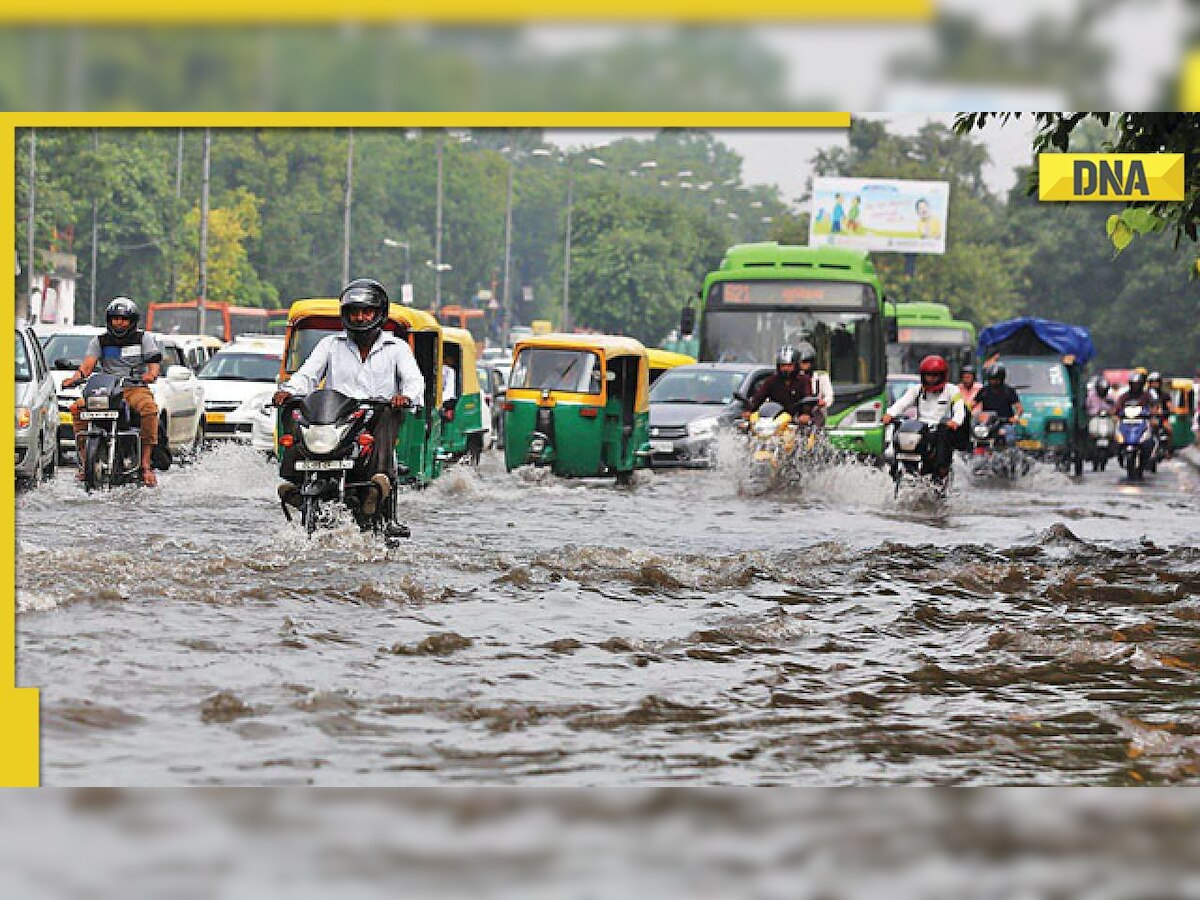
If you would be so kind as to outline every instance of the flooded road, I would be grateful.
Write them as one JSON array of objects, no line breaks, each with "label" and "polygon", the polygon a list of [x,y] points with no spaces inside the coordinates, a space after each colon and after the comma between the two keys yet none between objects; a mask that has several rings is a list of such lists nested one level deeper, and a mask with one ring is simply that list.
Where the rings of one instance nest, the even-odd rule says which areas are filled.
[{"label": "flooded road", "polygon": [[235,784],[529,784],[1200,783],[1200,476],[1182,461],[1135,486],[1113,470],[1076,481],[1043,467],[1013,486],[978,485],[962,477],[944,509],[905,493],[896,501],[882,472],[843,466],[800,491],[766,499],[740,496],[733,471],[640,473],[631,489],[503,471],[497,453],[486,454],[481,472],[452,472],[426,491],[405,496],[413,539],[392,552],[349,527],[308,540],[278,512],[273,468],[247,449],[229,447],[160,477],[161,488],[85,497],[68,474],[18,499],[18,683],[42,688],[43,784]]}]

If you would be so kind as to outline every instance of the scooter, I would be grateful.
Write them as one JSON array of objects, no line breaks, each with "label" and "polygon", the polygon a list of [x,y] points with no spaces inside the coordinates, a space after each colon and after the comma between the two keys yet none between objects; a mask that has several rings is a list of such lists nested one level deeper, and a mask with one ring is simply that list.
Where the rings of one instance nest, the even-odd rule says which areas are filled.
[{"label": "scooter", "polygon": [[1102,472],[1106,468],[1107,462],[1112,453],[1112,447],[1117,428],[1116,423],[1111,413],[1105,409],[1090,418],[1088,425],[1089,447],[1089,456],[1094,472]]},{"label": "scooter", "polygon": [[1014,480],[1028,473],[1031,468],[1031,462],[1021,450],[1010,446],[1005,429],[1005,422],[993,412],[981,411],[974,421],[971,430],[970,470],[973,476],[1000,478]]},{"label": "scooter", "polygon": [[1126,470],[1129,480],[1134,481],[1142,479],[1145,471],[1153,466],[1156,441],[1150,409],[1138,403],[1128,403],[1121,409],[1116,434],[1118,449],[1118,463]]},{"label": "scooter", "polygon": [[[801,424],[774,401],[763,404],[758,411],[738,425],[748,437],[749,465],[744,481],[746,492],[756,494],[798,483],[804,472],[814,460],[818,443],[819,430],[810,423]],[[800,413],[811,417],[819,405],[820,397],[810,396],[801,400]]]},{"label": "scooter", "polygon": [[370,427],[391,407],[387,402],[353,399],[330,389],[320,389],[303,398],[289,399],[280,409],[280,474],[295,487],[280,499],[286,519],[292,521],[289,503],[299,508],[302,526],[310,537],[318,527],[331,528],[336,525],[340,508],[348,509],[361,529],[382,533],[389,546],[396,546],[401,538],[410,536],[408,528],[396,521],[398,483],[393,473],[375,475],[386,480],[388,485],[386,496],[381,498],[381,486],[371,477],[369,464],[375,451],[375,437]]}]

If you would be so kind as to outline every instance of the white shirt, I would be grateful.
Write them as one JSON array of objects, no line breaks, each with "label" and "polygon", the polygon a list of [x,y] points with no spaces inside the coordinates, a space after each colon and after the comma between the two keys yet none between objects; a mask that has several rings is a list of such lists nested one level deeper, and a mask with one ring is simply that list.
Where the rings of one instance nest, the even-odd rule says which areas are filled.
[{"label": "white shirt", "polygon": [[937,391],[927,392],[919,385],[912,386],[887,410],[888,416],[899,417],[904,411],[916,405],[919,420],[931,426],[939,425],[947,416],[960,426],[965,422],[966,409],[957,387],[948,383]]},{"label": "white shirt", "polygon": [[388,332],[381,332],[364,361],[357,345],[343,333],[325,337],[316,346],[306,361],[281,388],[295,396],[304,396],[312,392],[323,379],[327,388],[359,400],[389,400],[397,394],[404,394],[417,405],[424,405],[425,380],[407,343]]},{"label": "white shirt", "polygon": [[824,407],[828,408],[832,406],[834,402],[834,393],[829,375],[824,371],[814,371],[812,375],[814,382],[814,389],[816,394],[821,400]]},{"label": "white shirt", "polygon": [[448,400],[457,398],[455,379],[455,370],[450,366],[443,365],[442,370],[442,376],[443,386],[441,402],[444,403]]}]

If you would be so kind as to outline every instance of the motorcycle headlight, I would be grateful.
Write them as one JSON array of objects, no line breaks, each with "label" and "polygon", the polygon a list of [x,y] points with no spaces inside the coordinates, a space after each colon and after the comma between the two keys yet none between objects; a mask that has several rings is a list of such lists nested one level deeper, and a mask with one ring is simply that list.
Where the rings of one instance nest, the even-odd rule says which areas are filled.
[{"label": "motorcycle headlight", "polygon": [[776,419],[759,419],[754,425],[754,431],[757,436],[764,437],[770,437],[776,432]]},{"label": "motorcycle headlight", "polygon": [[710,437],[716,434],[718,427],[718,419],[715,417],[705,417],[690,422],[687,426],[687,432],[690,437]]},{"label": "motorcycle headlight", "polygon": [[109,410],[110,398],[108,395],[92,395],[87,398],[87,406],[88,410],[99,411]]},{"label": "motorcycle headlight", "polygon": [[305,447],[314,453],[321,454],[329,453],[335,450],[347,433],[350,427],[349,423],[342,425],[311,425],[301,426],[300,430]]},{"label": "motorcycle headlight", "polygon": [[983,439],[988,437],[989,429],[987,425],[981,425],[983,424],[974,426],[974,433],[975,437]]}]

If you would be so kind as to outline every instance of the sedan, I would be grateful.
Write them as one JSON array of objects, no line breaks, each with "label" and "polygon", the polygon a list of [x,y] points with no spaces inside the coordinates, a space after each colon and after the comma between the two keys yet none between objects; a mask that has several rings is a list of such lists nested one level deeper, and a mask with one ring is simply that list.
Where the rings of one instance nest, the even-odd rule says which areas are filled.
[{"label": "sedan", "polygon": [[651,463],[653,467],[708,467],[715,464],[716,439],[720,430],[731,426],[740,418],[744,405],[740,397],[749,397],[773,370],[770,366],[744,363],[700,363],[677,367],[666,372],[654,383],[650,393],[650,415],[649,420]]}]

